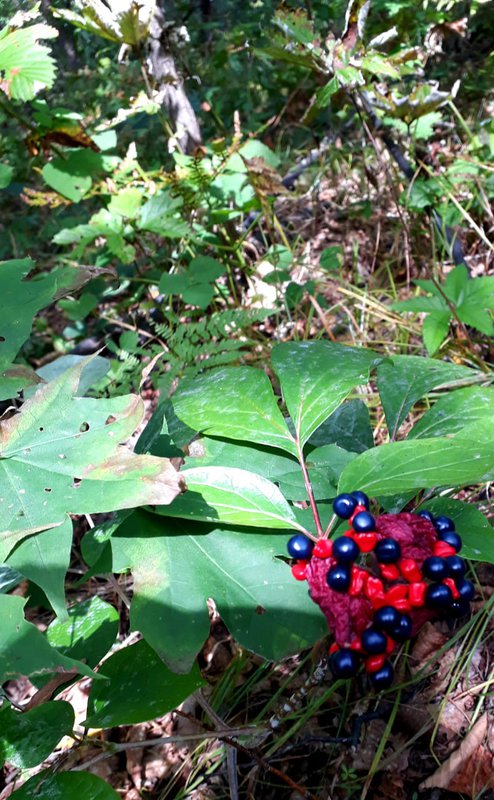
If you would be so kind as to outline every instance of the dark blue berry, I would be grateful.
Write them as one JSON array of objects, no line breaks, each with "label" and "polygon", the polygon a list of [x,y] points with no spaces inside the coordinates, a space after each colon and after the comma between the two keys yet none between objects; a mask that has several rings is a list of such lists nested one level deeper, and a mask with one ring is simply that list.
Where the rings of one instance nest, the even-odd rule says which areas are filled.
[{"label": "dark blue berry", "polygon": [[374,552],[378,561],[384,564],[389,564],[397,562],[401,556],[401,547],[399,543],[392,538],[385,538],[378,541],[374,549]]},{"label": "dark blue berry", "polygon": [[375,530],[375,520],[373,516],[367,511],[363,511],[356,514],[352,521],[352,526],[355,531],[359,533],[366,533],[371,532]]},{"label": "dark blue berry", "polygon": [[411,619],[407,614],[402,614],[399,622],[390,632],[391,638],[398,642],[403,642],[407,640],[411,637],[413,624]]},{"label": "dark blue berry", "polygon": [[368,497],[364,492],[360,491],[351,492],[351,496],[356,500],[358,505],[364,506],[366,510],[369,510],[370,505],[370,501]]},{"label": "dark blue berry", "polygon": [[392,665],[387,661],[380,670],[369,674],[369,679],[372,686],[376,691],[379,691],[390,687],[393,681],[394,675],[394,671]]},{"label": "dark blue berry", "polygon": [[359,657],[355,652],[347,648],[342,648],[331,655],[329,659],[329,666],[335,678],[346,679],[353,677],[357,673],[359,666]]},{"label": "dark blue berry", "polygon": [[370,627],[362,633],[361,638],[362,646],[366,652],[372,655],[385,653],[387,642],[386,635],[376,628]]},{"label": "dark blue berry", "polygon": [[335,591],[344,593],[348,590],[351,578],[351,568],[344,564],[338,564],[329,570],[326,576],[326,580],[329,587]]},{"label": "dark blue berry", "polygon": [[475,593],[475,589],[474,585],[471,581],[463,579],[457,582],[456,585],[458,591],[460,595],[460,599],[469,602],[474,599]]},{"label": "dark blue berry", "polygon": [[356,560],[360,554],[360,550],[356,542],[348,536],[342,536],[334,540],[332,554],[337,561],[341,563],[350,563]]},{"label": "dark blue berry", "polygon": [[440,541],[443,541],[450,545],[458,552],[461,550],[462,545],[462,541],[460,536],[454,531],[446,531],[438,533],[438,537]]},{"label": "dark blue berry", "polygon": [[470,613],[470,605],[469,601],[462,599],[452,601],[449,611],[454,618],[458,618],[466,616]]},{"label": "dark blue berry", "polygon": [[466,571],[466,565],[464,561],[461,557],[455,555],[453,556],[449,556],[445,558],[446,563],[447,563],[450,575],[452,577],[456,580],[462,578]]},{"label": "dark blue berry", "polygon": [[439,583],[435,583],[427,587],[425,598],[426,605],[431,608],[440,611],[448,610],[453,600],[451,589],[447,585]]},{"label": "dark blue berry", "polygon": [[438,556],[431,556],[425,559],[422,567],[423,575],[427,578],[434,581],[441,581],[450,576],[450,571],[447,563],[445,559]]},{"label": "dark blue berry", "polygon": [[349,519],[352,515],[357,505],[357,501],[349,494],[339,494],[333,502],[333,512],[339,517],[343,519]]},{"label": "dark blue berry", "polygon": [[455,531],[455,525],[454,521],[450,518],[445,516],[439,516],[434,519],[433,523],[436,530],[439,533]]},{"label": "dark blue berry", "polygon": [[297,534],[290,538],[287,544],[287,548],[289,555],[293,558],[305,560],[310,559],[314,545],[312,541],[309,538],[302,534]]},{"label": "dark blue berry", "polygon": [[424,510],[417,512],[420,517],[427,520],[432,523],[434,520],[433,514],[430,511]]},{"label": "dark blue berry", "polygon": [[402,614],[392,606],[383,606],[375,612],[373,620],[374,626],[381,629],[389,634],[395,627],[399,625]]}]

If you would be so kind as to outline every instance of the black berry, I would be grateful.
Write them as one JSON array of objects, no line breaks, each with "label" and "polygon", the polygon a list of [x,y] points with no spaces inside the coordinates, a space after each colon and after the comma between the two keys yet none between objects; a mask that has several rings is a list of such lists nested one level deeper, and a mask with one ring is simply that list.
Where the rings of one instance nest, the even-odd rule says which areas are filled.
[{"label": "black berry", "polygon": [[457,580],[463,577],[466,571],[466,565],[463,559],[456,555],[454,556],[449,556],[445,558],[449,570],[450,576]]},{"label": "black berry", "polygon": [[326,580],[329,587],[335,591],[344,593],[348,590],[351,578],[351,568],[344,564],[338,564],[329,570],[326,576]]},{"label": "black berry", "polygon": [[391,638],[398,642],[403,642],[407,640],[411,637],[413,624],[411,618],[405,614],[401,614],[400,617],[399,623],[391,630],[390,634]]},{"label": "black berry", "polygon": [[341,563],[350,563],[356,560],[360,554],[360,550],[356,542],[348,536],[342,536],[334,540],[332,554],[337,561]]},{"label": "black berry", "polygon": [[330,656],[329,661],[330,668],[335,678],[346,679],[353,677],[357,673],[359,666],[359,659],[357,654],[353,651],[347,648],[342,648]]},{"label": "black berry", "polygon": [[367,511],[363,511],[356,514],[352,521],[352,526],[355,531],[359,533],[366,533],[371,532],[375,530],[375,520],[373,516]]},{"label": "black berry", "polygon": [[455,584],[460,595],[460,599],[469,602],[474,599],[475,593],[475,589],[474,585],[471,581],[463,579]]},{"label": "black berry", "polygon": [[385,538],[378,541],[374,549],[374,552],[378,561],[384,564],[389,564],[394,563],[400,559],[401,555],[401,547],[398,541],[391,538]]},{"label": "black berry", "polygon": [[364,492],[360,491],[351,492],[351,496],[356,500],[358,505],[364,506],[367,511],[370,507],[370,501],[368,497]]},{"label": "black berry", "polygon": [[460,536],[454,531],[447,531],[443,532],[439,532],[438,535],[439,540],[445,542],[454,548],[458,553],[461,549],[462,545],[462,541]]},{"label": "black berry", "polygon": [[383,606],[375,612],[373,622],[375,626],[389,634],[390,634],[393,629],[400,624],[400,620],[402,615],[399,611],[392,606]]},{"label": "black berry", "polygon": [[418,512],[418,516],[422,517],[422,518],[427,520],[432,523],[434,520],[433,514],[430,511],[424,510]]},{"label": "black berry", "polygon": [[426,558],[422,567],[423,575],[429,579],[435,581],[441,581],[450,576],[450,571],[447,563],[445,559],[437,556],[431,556]]},{"label": "black berry", "polygon": [[450,518],[445,516],[437,516],[433,521],[434,526],[437,532],[440,533],[446,532],[455,531],[455,525],[454,521]]},{"label": "black berry", "polygon": [[309,538],[302,534],[297,534],[290,538],[287,544],[287,548],[289,555],[293,558],[306,560],[310,559],[314,545]]},{"label": "black berry", "polygon": [[357,505],[357,501],[349,494],[339,494],[333,502],[333,512],[339,517],[343,519],[349,519],[352,515]]},{"label": "black berry", "polygon": [[376,691],[379,691],[390,687],[393,681],[394,675],[394,671],[392,665],[387,661],[380,670],[369,674],[369,679],[372,686]]},{"label": "black berry", "polygon": [[365,651],[370,654],[373,655],[381,654],[385,652],[387,644],[387,639],[385,634],[376,628],[371,627],[362,632],[361,639],[362,645]]},{"label": "black berry", "polygon": [[447,585],[439,583],[429,585],[427,588],[425,597],[426,605],[431,608],[440,611],[445,611],[449,608],[453,600],[451,589]]},{"label": "black berry", "polygon": [[450,610],[452,616],[456,618],[464,617],[470,613],[470,605],[469,601],[462,599],[452,601],[449,611]]}]

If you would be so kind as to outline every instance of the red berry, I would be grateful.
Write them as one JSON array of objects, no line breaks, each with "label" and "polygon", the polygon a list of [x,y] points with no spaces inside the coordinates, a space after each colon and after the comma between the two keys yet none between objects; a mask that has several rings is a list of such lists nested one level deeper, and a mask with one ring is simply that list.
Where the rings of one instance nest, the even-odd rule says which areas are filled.
[{"label": "red berry", "polygon": [[377,534],[373,532],[369,533],[363,533],[354,535],[357,542],[362,553],[368,553],[373,551],[376,544],[378,540]]},{"label": "red berry", "polygon": [[330,557],[332,554],[333,545],[331,539],[326,539],[320,538],[315,544],[312,553],[313,556],[324,559]]},{"label": "red berry", "polygon": [[380,564],[380,570],[381,574],[386,580],[391,581],[397,580],[401,576],[400,571],[395,564]]},{"label": "red berry", "polygon": [[419,582],[422,578],[422,573],[415,560],[411,558],[404,558],[399,561],[399,567],[403,576],[407,581],[412,582]]},{"label": "red berry", "polygon": [[373,601],[376,600],[384,599],[384,589],[382,581],[378,578],[371,576],[369,576],[366,583],[364,591],[369,600]]},{"label": "red berry", "polygon": [[386,661],[386,654],[382,653],[384,654],[372,655],[365,659],[365,668],[367,672],[376,672],[382,668]]},{"label": "red berry", "polygon": [[427,586],[425,582],[421,581],[417,582],[410,583],[408,594],[408,598],[411,606],[419,608],[424,606],[425,600],[425,594]]},{"label": "red berry", "polygon": [[459,599],[461,595],[457,588],[455,581],[451,578],[446,578],[441,582],[444,584],[448,586],[451,590],[454,601],[455,600]]},{"label": "red berry", "polygon": [[361,594],[367,579],[367,575],[366,571],[355,566],[352,566],[351,573],[351,579],[349,588],[348,592],[350,596],[355,597]]},{"label": "red berry", "polygon": [[306,572],[307,566],[309,562],[307,561],[299,561],[291,567],[292,576],[297,580],[301,581],[306,580]]},{"label": "red berry", "polygon": [[436,556],[445,557],[453,555],[456,555],[457,550],[446,542],[441,541],[437,541],[434,545],[433,554]]},{"label": "red berry", "polygon": [[333,642],[330,647],[329,650],[329,654],[331,655],[339,650],[339,645],[335,642]]},{"label": "red berry", "polygon": [[408,586],[405,584],[396,584],[389,589],[386,593],[386,598],[387,604],[394,606],[396,600],[401,600],[407,598],[408,594]]}]

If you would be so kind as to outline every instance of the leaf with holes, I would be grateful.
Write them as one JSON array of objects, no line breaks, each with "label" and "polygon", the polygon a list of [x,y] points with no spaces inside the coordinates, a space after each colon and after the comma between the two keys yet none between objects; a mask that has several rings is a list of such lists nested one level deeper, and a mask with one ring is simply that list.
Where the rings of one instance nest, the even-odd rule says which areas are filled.
[{"label": "leaf with holes", "polygon": [[318,608],[308,597],[305,585],[293,580],[289,566],[275,556],[286,553],[286,543],[290,534],[274,534],[267,530],[239,528],[228,529],[186,520],[172,520],[139,510],[126,519],[111,540],[114,559],[133,569],[134,589],[130,615],[132,628],[141,631],[145,639],[173,670],[188,673],[209,632],[208,598],[212,598],[229,630],[241,645],[269,659],[276,660],[297,652],[311,645],[325,634],[325,620]]},{"label": "leaf with holes", "polygon": [[182,489],[183,481],[168,459],[134,453],[119,444],[126,441],[142,422],[144,411],[143,401],[135,395],[103,399],[76,397],[84,360],[37,391],[35,395],[23,405],[20,412],[4,422],[0,434],[0,507],[2,511],[0,534],[0,561],[4,561],[13,547],[27,535],[62,524],[67,513],[78,514],[105,512],[147,504],[164,505],[171,502]]},{"label": "leaf with holes", "polygon": [[367,383],[372,366],[380,360],[375,352],[362,348],[358,349],[323,341],[284,343],[275,347],[272,354],[272,364],[279,378],[284,398],[298,438],[302,447],[322,423],[332,414],[355,387]]}]

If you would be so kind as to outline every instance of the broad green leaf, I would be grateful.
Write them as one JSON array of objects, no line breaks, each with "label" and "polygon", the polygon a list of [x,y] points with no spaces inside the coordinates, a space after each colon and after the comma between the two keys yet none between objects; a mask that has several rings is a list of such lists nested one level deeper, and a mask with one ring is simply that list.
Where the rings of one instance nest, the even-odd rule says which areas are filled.
[{"label": "broad green leaf", "polygon": [[449,310],[446,303],[442,297],[429,297],[419,296],[421,297],[412,298],[404,301],[400,301],[390,304],[390,308],[394,310],[419,313],[424,312],[441,312],[448,313],[448,319],[450,316]]},{"label": "broad green leaf", "polygon": [[[82,370],[76,396],[84,396],[92,386],[105,376],[110,367],[110,361],[106,358],[99,356],[94,356],[88,361],[87,357],[74,354],[67,354],[61,356],[39,368],[36,373],[40,378],[47,382],[55,379],[70,368],[78,365],[82,362],[85,362]],[[31,388],[23,392],[25,400],[33,396],[35,389]]]},{"label": "broad green leaf", "polygon": [[377,370],[377,380],[378,388],[385,414],[390,438],[394,439],[400,427],[413,405],[433,388],[452,384],[457,381],[475,381],[478,377],[478,373],[473,370],[442,361],[423,358],[416,356],[394,356],[381,363]]},{"label": "broad green leaf", "polygon": [[0,595],[0,616],[2,623],[0,630],[0,685],[23,674],[28,677],[54,671],[59,672],[77,670],[80,675],[94,676],[92,670],[80,661],[64,656],[51,646],[38,628],[24,619],[23,609],[25,602],[24,598],[14,595]]},{"label": "broad green leaf", "polygon": [[110,680],[105,682],[101,681],[93,684],[90,692],[88,706],[88,717],[84,723],[86,728],[108,728],[120,725],[130,725],[154,719],[174,709],[197,689],[205,684],[198,667],[195,663],[190,674],[178,674],[171,671],[157,655],[147,642],[143,640],[135,644],[121,649],[107,659],[101,667],[100,673]]},{"label": "broad green leaf", "polygon": [[468,287],[470,280],[468,270],[464,264],[460,264],[448,273],[444,285],[444,292],[454,305],[458,305],[461,304],[468,294]]},{"label": "broad green leaf", "polygon": [[191,233],[191,227],[184,221],[176,216],[178,212],[183,204],[183,200],[178,197],[173,197],[170,190],[165,190],[153,196],[141,207],[138,221],[138,225],[140,229],[157,233],[168,238],[180,238]]},{"label": "broad green leaf", "polygon": [[171,400],[175,416],[183,423],[195,431],[207,434],[245,441],[249,441],[281,449],[293,454],[297,453],[296,446],[280,411],[268,377],[263,371],[249,367],[229,367],[217,370],[183,383]]},{"label": "broad green leaf", "polygon": [[363,70],[372,73],[370,74],[385,75],[395,79],[400,79],[400,73],[398,69],[394,67],[387,56],[382,55],[375,53],[363,56],[361,65]]},{"label": "broad green leaf", "polygon": [[451,320],[451,314],[449,310],[444,311],[434,311],[427,316],[423,321],[422,330],[423,338],[425,346],[429,355],[433,356],[447,337]]},{"label": "broad green leaf", "polygon": [[490,312],[480,307],[475,298],[469,298],[457,307],[457,313],[462,322],[473,327],[488,336],[494,336],[494,323]]},{"label": "broad green leaf", "polygon": [[434,404],[413,427],[408,435],[408,439],[417,438],[426,438],[455,434],[466,426],[482,420],[494,420],[494,387],[466,387],[440,396]]},{"label": "broad green leaf", "polygon": [[19,789],[10,796],[11,800],[80,800],[84,798],[88,800],[120,800],[120,795],[111,786],[98,776],[85,772],[55,772],[51,770],[47,770],[32,777]]},{"label": "broad green leaf", "polygon": [[484,515],[473,505],[454,499],[442,497],[438,497],[424,503],[421,508],[429,510],[435,515],[445,515],[453,519],[457,530],[463,541],[461,556],[470,560],[494,563],[494,531],[491,525]]},{"label": "broad green leaf", "polygon": [[142,400],[134,395],[104,399],[75,397],[84,361],[42,388],[22,406],[21,411],[4,422],[0,435],[0,502],[4,511],[0,532],[0,561],[4,560],[14,546],[28,534],[61,524],[67,513],[78,514],[104,512],[150,503],[167,504],[181,491],[182,480],[168,460],[146,455],[137,455],[119,444],[128,439],[142,421],[144,410]]},{"label": "broad green leaf", "polygon": [[190,443],[188,450],[188,454],[185,458],[184,468],[215,466],[238,468],[238,464],[244,469],[276,483],[281,475],[295,470],[300,471],[299,462],[292,456],[275,449],[247,442],[236,442],[224,439],[202,436]]},{"label": "broad green leaf", "polygon": [[78,203],[90,189],[92,185],[92,178],[88,175],[72,174],[63,159],[57,159],[53,162],[48,163],[43,167],[42,174],[45,183],[61,195],[74,203]]},{"label": "broad green leaf", "polygon": [[278,488],[274,484],[258,475],[239,468],[212,466],[183,469],[180,474],[185,480],[187,491],[167,506],[156,508],[157,513],[168,516],[254,527],[268,527],[282,529],[299,527],[293,511]]},{"label": "broad green leaf", "polygon": [[476,436],[475,425],[466,428],[455,438],[437,437],[433,439],[407,440],[380,446],[361,454],[344,469],[340,480],[339,491],[346,492],[353,491],[357,488],[367,492],[370,496],[399,494],[410,490],[446,486],[460,486],[480,482],[486,473],[494,468],[494,430],[490,437]]},{"label": "broad green leaf", "polygon": [[138,510],[126,520],[112,539],[112,549],[125,552],[134,577],[134,594],[131,607],[131,624],[133,629],[140,630],[146,640],[174,671],[188,672],[209,633],[207,599],[212,598],[232,635],[245,647],[269,659],[277,660],[308,647],[324,635],[326,628],[324,617],[308,597],[305,585],[293,580],[289,567],[274,556],[285,553],[288,536],[272,534],[268,531],[254,532],[243,529],[226,530],[188,521],[171,520]]},{"label": "broad green leaf", "polygon": [[331,415],[314,433],[309,440],[309,444],[318,447],[328,444],[335,444],[346,450],[359,453],[373,447],[374,443],[369,411],[367,405],[362,401],[357,399],[343,402]]},{"label": "broad green leaf", "polygon": [[10,555],[6,563],[42,589],[56,614],[59,619],[67,619],[67,613],[65,605],[65,577],[70,561],[73,534],[72,521],[68,515],[62,524],[44,532],[35,534],[24,539]]},{"label": "broad green leaf", "polygon": [[331,415],[354,388],[368,381],[371,368],[378,358],[377,354],[369,350],[353,348],[322,341],[312,342],[281,343],[273,349],[272,364],[279,378],[284,398],[299,441],[302,447],[322,423]]},{"label": "broad green leaf", "polygon": [[20,769],[28,769],[36,766],[49,756],[63,737],[71,733],[74,725],[74,711],[70,703],[62,701],[44,703],[25,712],[16,711],[6,704],[0,708],[0,767],[6,762]]},{"label": "broad green leaf", "polygon": [[31,100],[40,89],[51,87],[54,81],[56,72],[55,64],[48,47],[40,44],[40,40],[52,38],[58,36],[58,31],[53,27],[40,23],[17,29],[3,28],[0,32],[0,88],[10,97],[17,100],[26,101]]},{"label": "broad green leaf", "polygon": [[84,660],[90,667],[94,667],[107,653],[115,641],[118,631],[119,615],[115,608],[95,595],[87,600],[75,604],[68,609],[68,617],[67,621],[54,620],[48,627],[46,633],[46,640],[62,654],[75,659]]},{"label": "broad green leaf", "polygon": [[11,166],[0,162],[0,189],[4,189],[4,188],[8,187],[11,182],[14,172],[14,168]]},{"label": "broad green leaf", "polygon": [[247,159],[258,158],[262,158],[267,164],[275,169],[280,165],[280,157],[264,143],[257,139],[249,139],[240,147],[239,152],[242,157]]}]

